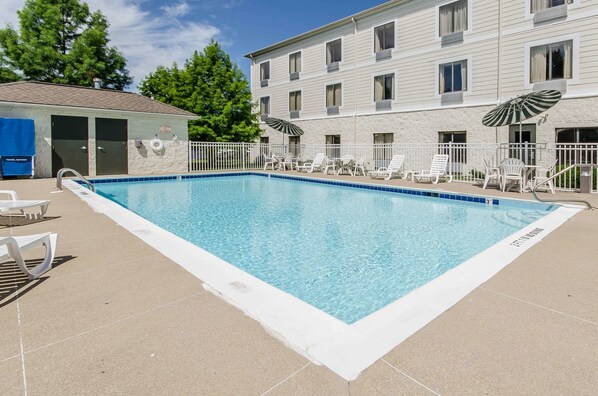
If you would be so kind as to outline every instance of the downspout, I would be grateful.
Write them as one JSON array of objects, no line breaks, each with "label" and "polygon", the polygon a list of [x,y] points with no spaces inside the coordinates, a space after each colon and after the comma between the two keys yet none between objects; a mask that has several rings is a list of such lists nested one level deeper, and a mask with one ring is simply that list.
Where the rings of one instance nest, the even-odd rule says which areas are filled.
[{"label": "downspout", "polygon": [[[501,0],[498,0],[498,27],[497,60],[498,69],[497,72],[497,106],[502,94],[501,87],[501,83],[502,69],[501,65],[502,41],[502,11]],[[495,143],[499,144],[499,127],[495,127]]]},{"label": "downspout", "polygon": [[357,68],[358,56],[357,33],[357,22],[355,18],[351,16],[351,20],[354,25],[354,101],[353,124],[353,143],[356,144],[356,127],[357,105]]}]

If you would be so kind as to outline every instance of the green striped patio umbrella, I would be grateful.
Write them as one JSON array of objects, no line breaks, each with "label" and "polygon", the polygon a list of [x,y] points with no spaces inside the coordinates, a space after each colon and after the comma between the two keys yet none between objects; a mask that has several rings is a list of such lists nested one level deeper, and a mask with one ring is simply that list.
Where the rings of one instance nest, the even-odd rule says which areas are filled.
[{"label": "green striped patio umbrella", "polygon": [[547,110],[556,104],[562,96],[561,92],[554,90],[543,90],[524,95],[518,96],[503,103],[496,107],[485,115],[482,121],[483,125],[491,127],[495,127],[519,123],[521,130],[521,125],[522,121],[533,117]]},{"label": "green striped patio umbrella", "polygon": [[300,136],[304,134],[304,131],[298,126],[288,121],[278,118],[270,117],[265,120],[266,124],[272,128],[278,131],[291,136]]}]

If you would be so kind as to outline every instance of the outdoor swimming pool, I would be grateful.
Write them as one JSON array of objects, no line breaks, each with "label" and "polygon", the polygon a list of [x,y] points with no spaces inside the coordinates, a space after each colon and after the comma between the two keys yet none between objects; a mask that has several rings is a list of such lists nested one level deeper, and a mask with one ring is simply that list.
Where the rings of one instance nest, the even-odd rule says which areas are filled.
[{"label": "outdoor swimming pool", "polygon": [[103,181],[95,185],[98,193],[116,202],[162,228],[200,247],[252,275],[348,324],[355,323],[441,275],[553,211],[554,206],[505,200],[490,200],[488,205],[485,199],[449,194],[406,190],[402,193],[363,188],[342,184],[323,184],[255,174],[243,174],[219,177],[178,178],[150,181]]}]

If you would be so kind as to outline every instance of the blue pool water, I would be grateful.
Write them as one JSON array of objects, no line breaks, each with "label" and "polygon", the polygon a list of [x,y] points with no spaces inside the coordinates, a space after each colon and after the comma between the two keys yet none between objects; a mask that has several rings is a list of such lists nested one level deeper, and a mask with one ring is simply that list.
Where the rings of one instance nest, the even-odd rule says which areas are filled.
[{"label": "blue pool water", "polygon": [[535,204],[529,205],[501,200],[499,206],[362,189],[347,186],[329,185],[254,175],[235,176],[136,182],[101,183],[96,185],[98,193],[115,201],[161,227],[193,243],[245,271],[349,324],[358,320],[407,294],[548,213],[553,207]]}]

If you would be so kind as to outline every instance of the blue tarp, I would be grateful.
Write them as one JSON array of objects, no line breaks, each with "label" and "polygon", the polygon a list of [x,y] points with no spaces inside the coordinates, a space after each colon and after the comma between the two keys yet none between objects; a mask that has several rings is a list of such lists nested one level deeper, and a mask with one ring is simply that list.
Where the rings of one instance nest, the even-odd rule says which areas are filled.
[{"label": "blue tarp", "polygon": [[0,118],[0,157],[7,156],[35,156],[35,138],[34,121],[30,119],[22,119]]},{"label": "blue tarp", "polygon": [[33,120],[29,119],[22,119],[0,118],[0,170],[3,176],[23,176],[32,175],[33,156],[35,155],[35,133]]}]

